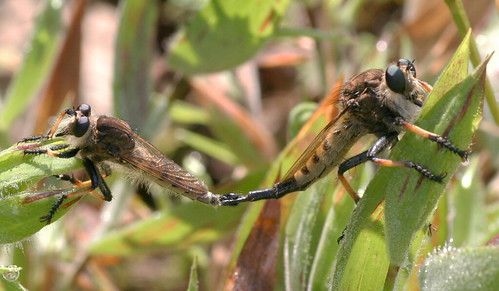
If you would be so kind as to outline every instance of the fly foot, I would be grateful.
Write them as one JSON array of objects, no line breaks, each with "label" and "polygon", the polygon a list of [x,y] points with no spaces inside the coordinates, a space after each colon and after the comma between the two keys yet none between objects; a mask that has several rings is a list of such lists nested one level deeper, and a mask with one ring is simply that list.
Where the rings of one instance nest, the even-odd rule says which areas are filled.
[{"label": "fly foot", "polygon": [[246,197],[243,195],[235,193],[230,193],[222,195],[221,195],[220,199],[222,207],[223,206],[236,206],[241,202],[242,202],[246,201]]}]

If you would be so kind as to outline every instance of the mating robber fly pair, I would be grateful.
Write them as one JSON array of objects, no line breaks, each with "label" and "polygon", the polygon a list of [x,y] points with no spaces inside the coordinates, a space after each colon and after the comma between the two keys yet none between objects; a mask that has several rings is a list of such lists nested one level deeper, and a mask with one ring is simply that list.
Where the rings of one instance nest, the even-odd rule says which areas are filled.
[{"label": "mating robber fly pair", "polygon": [[[88,192],[110,202],[112,195],[104,179],[113,169],[122,170],[142,182],[153,182],[175,193],[213,206],[236,205],[243,202],[280,198],[289,193],[305,190],[309,186],[338,166],[338,176],[344,187],[357,204],[360,198],[343,175],[346,171],[368,161],[384,166],[413,168],[426,178],[440,183],[446,174],[435,174],[423,166],[413,161],[395,161],[377,157],[381,152],[390,148],[397,142],[400,133],[407,130],[433,141],[464,159],[468,159],[469,152],[457,148],[446,138],[427,131],[412,124],[416,119],[431,90],[431,86],[416,78],[416,70],[413,63],[406,59],[400,59],[397,63],[389,66],[386,70],[372,69],[363,72],[347,81],[342,87],[338,102],[341,109],[340,113],[320,132],[280,182],[269,188],[250,192],[246,194],[230,193],[223,195],[211,193],[202,182],[161,153],[158,149],[135,133],[125,121],[109,116],[93,114],[90,106],[84,103],[75,109],[68,109],[62,112],[47,135],[24,138],[20,143],[28,143],[19,147],[26,154],[46,154],[59,158],[81,157],[90,180],[83,182],[62,174],[59,178],[72,182],[76,189],[69,191],[56,190],[33,195],[26,198],[23,203],[27,203],[55,195],[60,195],[46,216],[42,217],[40,221],[50,223],[58,208],[73,204]],[[374,134],[378,139],[367,151],[344,160],[346,153],[365,134]],[[38,141],[54,138],[64,138],[67,144],[45,147],[40,147]],[[94,192],[99,187],[101,194]]]}]

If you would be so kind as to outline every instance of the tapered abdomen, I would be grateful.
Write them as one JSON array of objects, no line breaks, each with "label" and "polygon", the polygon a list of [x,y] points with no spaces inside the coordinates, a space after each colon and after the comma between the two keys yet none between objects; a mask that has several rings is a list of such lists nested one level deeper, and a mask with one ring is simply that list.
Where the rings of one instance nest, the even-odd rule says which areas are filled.
[{"label": "tapered abdomen", "polygon": [[307,149],[304,154],[285,177],[283,181],[295,180],[296,190],[302,190],[306,188],[311,184],[328,174],[331,170],[341,163],[349,150],[362,135],[366,134],[362,126],[358,123],[348,118],[348,116],[344,116],[323,130],[316,138],[318,138]]}]

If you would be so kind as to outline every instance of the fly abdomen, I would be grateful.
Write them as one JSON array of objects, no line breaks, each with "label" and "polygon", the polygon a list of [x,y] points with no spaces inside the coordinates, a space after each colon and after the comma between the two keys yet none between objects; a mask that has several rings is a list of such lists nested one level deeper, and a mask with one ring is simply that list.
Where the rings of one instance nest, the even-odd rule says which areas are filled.
[{"label": "fly abdomen", "polygon": [[312,183],[328,174],[333,168],[339,164],[348,151],[358,139],[359,134],[353,134],[352,130],[353,126],[348,129],[350,130],[344,130],[345,123],[340,121],[337,125],[330,129],[324,140],[314,150],[309,156],[302,167],[298,169],[295,173],[290,173],[296,182],[296,186],[302,190],[306,189]]}]

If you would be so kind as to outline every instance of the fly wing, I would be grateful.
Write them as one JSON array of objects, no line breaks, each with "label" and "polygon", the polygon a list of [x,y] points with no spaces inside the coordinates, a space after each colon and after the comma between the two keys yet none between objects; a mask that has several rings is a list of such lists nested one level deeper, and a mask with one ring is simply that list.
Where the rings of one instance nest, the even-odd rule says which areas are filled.
[{"label": "fly wing", "polygon": [[297,160],[288,171],[282,180],[285,180],[294,176],[295,173],[299,171],[312,156],[316,151],[317,147],[322,143],[328,134],[330,130],[342,116],[346,111],[346,109],[337,115],[335,119],[328,123],[325,128],[322,129],[313,140],[307,147]]},{"label": "fly wing", "polygon": [[[374,91],[381,83],[384,72],[383,70],[376,69],[372,69],[361,73],[352,78],[343,84],[341,83],[335,86],[331,95],[331,103],[335,104],[339,102],[343,104],[344,108],[314,139],[304,152],[287,173],[283,179],[292,178],[299,170],[303,168],[306,164],[317,151],[318,148],[321,144],[328,136],[333,127],[342,122],[340,119],[344,119],[350,108],[348,104],[355,100],[367,100],[370,104],[375,103],[376,97]],[[354,142],[355,138],[352,136],[347,136],[347,139],[343,138],[342,143],[343,147],[342,150],[348,150],[345,146],[345,142]],[[329,158],[339,158],[336,150],[336,154]]]},{"label": "fly wing", "polygon": [[138,135],[134,134],[135,143],[135,147],[132,151],[125,155],[120,155],[120,158],[125,161],[130,165],[142,171],[146,178],[151,178],[158,184],[165,187],[178,194],[186,196],[192,199],[196,199],[200,196],[206,194],[208,191],[205,185],[197,178],[182,168],[173,161],[165,156],[158,149]]}]

